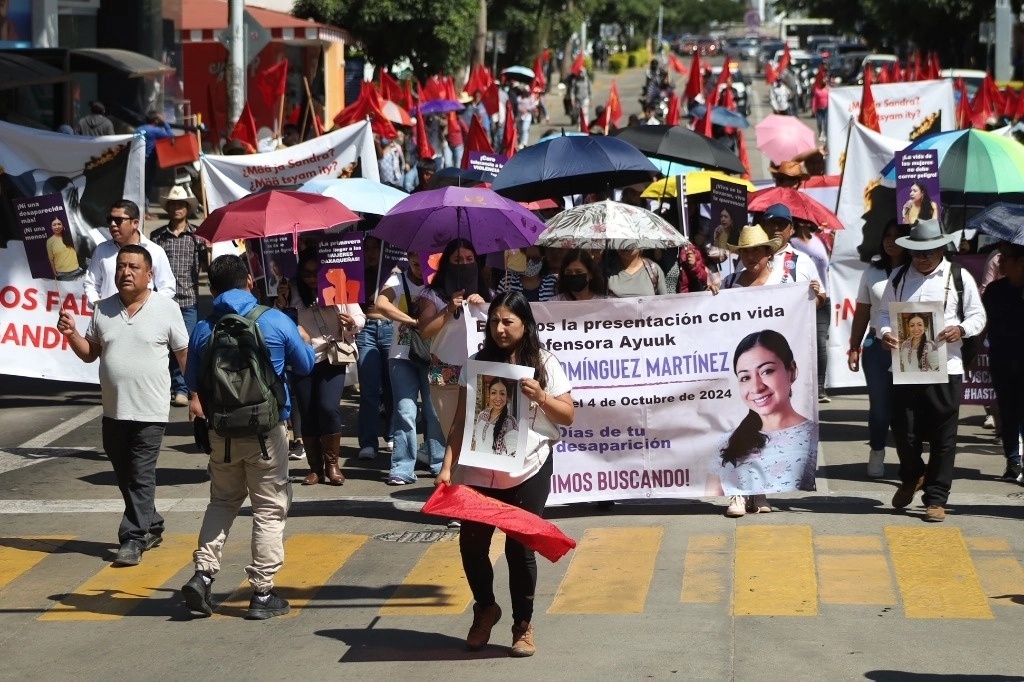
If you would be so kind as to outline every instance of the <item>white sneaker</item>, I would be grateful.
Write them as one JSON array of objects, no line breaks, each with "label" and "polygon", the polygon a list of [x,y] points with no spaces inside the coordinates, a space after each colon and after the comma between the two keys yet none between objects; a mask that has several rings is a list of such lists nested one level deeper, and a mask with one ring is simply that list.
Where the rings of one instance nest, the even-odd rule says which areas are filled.
[{"label": "white sneaker", "polygon": [[983,423],[983,427],[989,429],[995,429],[994,415],[990,414],[985,417],[985,419]]},{"label": "white sneaker", "polygon": [[869,454],[869,461],[867,467],[867,476],[870,478],[882,478],[884,475],[884,469],[885,449],[879,450],[871,450]]},{"label": "white sneaker", "polygon": [[725,513],[725,517],[736,518],[746,515],[746,506],[744,496],[740,495],[731,496],[729,504]]},{"label": "white sneaker", "polygon": [[746,511],[749,513],[770,513],[772,510],[767,501],[766,495],[762,494],[756,495],[748,496],[746,502]]},{"label": "white sneaker", "polygon": [[394,440],[389,440],[386,445],[386,447],[387,451],[393,453],[395,448],[395,444]]}]

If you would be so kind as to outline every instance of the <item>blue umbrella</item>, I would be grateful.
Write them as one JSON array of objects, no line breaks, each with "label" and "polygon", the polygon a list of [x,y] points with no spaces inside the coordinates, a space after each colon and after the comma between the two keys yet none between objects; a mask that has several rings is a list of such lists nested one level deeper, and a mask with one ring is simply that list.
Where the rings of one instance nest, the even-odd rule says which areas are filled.
[{"label": "blue umbrella", "polygon": [[422,115],[429,115],[447,113],[454,111],[461,111],[465,107],[457,101],[445,99],[437,99],[423,102],[416,108]]},{"label": "blue umbrella", "polygon": [[545,198],[586,193],[648,181],[659,171],[642,152],[623,140],[606,136],[563,136],[544,141],[523,149],[510,158],[494,180],[492,190],[515,201],[529,201]]},{"label": "blue umbrella", "polygon": [[[716,105],[712,109],[711,120],[713,124],[725,127],[740,128],[748,128],[750,124],[744,116],[736,112],[725,107]],[[706,110],[706,106],[702,105],[698,105],[689,110],[689,115],[691,118],[704,117]]]},{"label": "blue umbrella", "polygon": [[365,178],[351,178],[345,179],[321,177],[309,181],[300,187],[298,191],[323,195],[336,199],[352,211],[365,214],[384,215],[409,194],[390,186]]},{"label": "blue umbrella", "polygon": [[512,66],[505,69],[501,72],[502,75],[512,79],[519,80],[529,83],[533,81],[535,77],[535,74],[533,70],[529,68],[521,66]]},{"label": "blue umbrella", "polygon": [[1024,246],[1024,205],[1005,202],[999,202],[986,208],[971,218],[966,225],[966,229],[977,229],[1000,240]]}]

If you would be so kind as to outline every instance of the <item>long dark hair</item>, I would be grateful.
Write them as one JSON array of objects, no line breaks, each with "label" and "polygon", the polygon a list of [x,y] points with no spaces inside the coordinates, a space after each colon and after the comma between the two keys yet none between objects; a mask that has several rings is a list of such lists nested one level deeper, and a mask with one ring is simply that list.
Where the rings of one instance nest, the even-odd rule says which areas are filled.
[{"label": "long dark hair", "polygon": [[572,299],[572,294],[566,286],[564,277],[567,267],[572,263],[577,261],[581,262],[588,272],[590,291],[596,295],[607,295],[607,283],[603,273],[597,263],[588,251],[581,249],[572,249],[565,254],[559,269],[559,277],[558,292]]},{"label": "long dark hair", "polygon": [[448,243],[441,255],[438,267],[428,288],[438,295],[444,301],[450,300],[445,289],[445,282],[447,271],[450,266],[450,258],[458,249],[466,249],[473,252],[478,275],[477,292],[486,301],[490,301],[490,292],[483,275],[483,266],[475,249],[470,241],[462,238],[456,238]]},{"label": "long dark hair", "polygon": [[918,215],[918,219],[930,219],[934,217],[932,207],[932,203],[927,187],[918,182],[916,182],[911,185],[918,187],[922,193],[921,206]]},{"label": "long dark hair", "polygon": [[917,366],[919,370],[924,367],[923,363],[926,352],[926,347],[928,344],[927,334],[928,328],[928,320],[925,315],[918,313],[913,313],[906,320],[905,325],[908,326],[910,321],[915,318],[921,319],[925,329],[925,334],[922,338],[917,350]]},{"label": "long dark hair", "polygon": [[[740,461],[764,448],[771,439],[760,430],[763,425],[761,417],[751,409],[731,435],[725,446],[721,449],[722,463],[737,466]],[[748,351],[757,346],[763,347],[777,356],[788,371],[793,372],[796,368],[794,356],[787,339],[780,333],[774,330],[768,329],[752,333],[742,339],[734,352],[733,369],[735,374],[739,358]]]},{"label": "long dark hair", "polygon": [[496,384],[501,384],[505,387],[506,393],[506,401],[494,425],[492,443],[497,443],[499,435],[503,429],[506,421],[509,416],[509,406],[513,400],[515,387],[511,382],[501,377],[491,377],[489,381],[485,382],[484,389],[488,396],[491,388]]},{"label": "long dark hair", "polygon": [[295,283],[296,289],[304,306],[313,306],[317,300],[318,292],[316,287],[308,287],[302,274],[304,266],[311,263],[316,265],[318,269],[320,265],[316,250],[313,247],[300,253],[298,260],[298,275],[295,279]]},{"label": "long dark hair", "polygon": [[73,238],[70,229],[69,225],[65,224],[64,221],[58,218],[54,218],[51,222],[51,231],[53,222],[60,221],[62,225],[61,238],[64,245],[68,248],[75,249]]},{"label": "long dark hair", "polygon": [[[476,359],[483,361],[509,362],[513,351],[516,356],[516,364],[533,368],[536,372],[536,378],[542,388],[546,388],[547,375],[540,356],[540,342],[536,322],[529,302],[520,291],[510,291],[499,295],[491,302],[488,311],[488,321],[482,349],[478,352]],[[518,347],[507,352],[499,347],[493,338],[491,331],[490,320],[499,308],[505,308],[521,320],[524,326],[524,335]]]},{"label": "long dark hair", "polygon": [[878,247],[879,259],[871,261],[871,265],[880,269],[884,269],[887,275],[891,274],[893,269],[908,262],[907,250],[903,248],[904,254],[902,263],[894,263],[889,255],[885,252],[885,241],[887,233],[894,227],[897,233],[896,238],[907,236],[909,233],[909,226],[899,224],[895,218],[891,218],[886,224],[881,233]]}]

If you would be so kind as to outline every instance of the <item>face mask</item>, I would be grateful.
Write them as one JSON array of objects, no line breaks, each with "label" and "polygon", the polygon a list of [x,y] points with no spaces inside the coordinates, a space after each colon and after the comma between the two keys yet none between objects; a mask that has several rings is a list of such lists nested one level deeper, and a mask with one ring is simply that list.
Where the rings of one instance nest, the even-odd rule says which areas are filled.
[{"label": "face mask", "polygon": [[477,292],[478,279],[479,275],[476,263],[465,264],[455,265],[449,264],[446,273],[444,284],[444,290],[446,295],[451,298],[453,294],[459,291],[463,291],[466,297]]},{"label": "face mask", "polygon": [[589,278],[587,274],[566,274],[568,275],[563,275],[562,280],[565,284],[568,290],[574,293],[579,293],[586,289],[589,283]]},{"label": "face mask", "polygon": [[538,261],[529,260],[523,274],[527,277],[535,277],[540,274],[543,266],[543,261],[537,260]]}]

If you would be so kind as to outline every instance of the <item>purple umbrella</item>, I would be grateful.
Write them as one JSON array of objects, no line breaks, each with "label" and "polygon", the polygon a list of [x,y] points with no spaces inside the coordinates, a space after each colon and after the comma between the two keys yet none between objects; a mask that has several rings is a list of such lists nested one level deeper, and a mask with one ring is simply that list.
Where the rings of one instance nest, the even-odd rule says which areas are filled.
[{"label": "purple umbrella", "polygon": [[469,240],[479,255],[532,246],[546,225],[521,205],[484,188],[445,187],[413,194],[399,202],[379,222],[370,234],[404,250],[428,253],[439,253],[452,239],[461,238]]},{"label": "purple umbrella", "polygon": [[437,99],[423,102],[417,107],[420,114],[427,115],[440,114],[455,111],[462,111],[465,107],[457,101],[445,99]]}]

